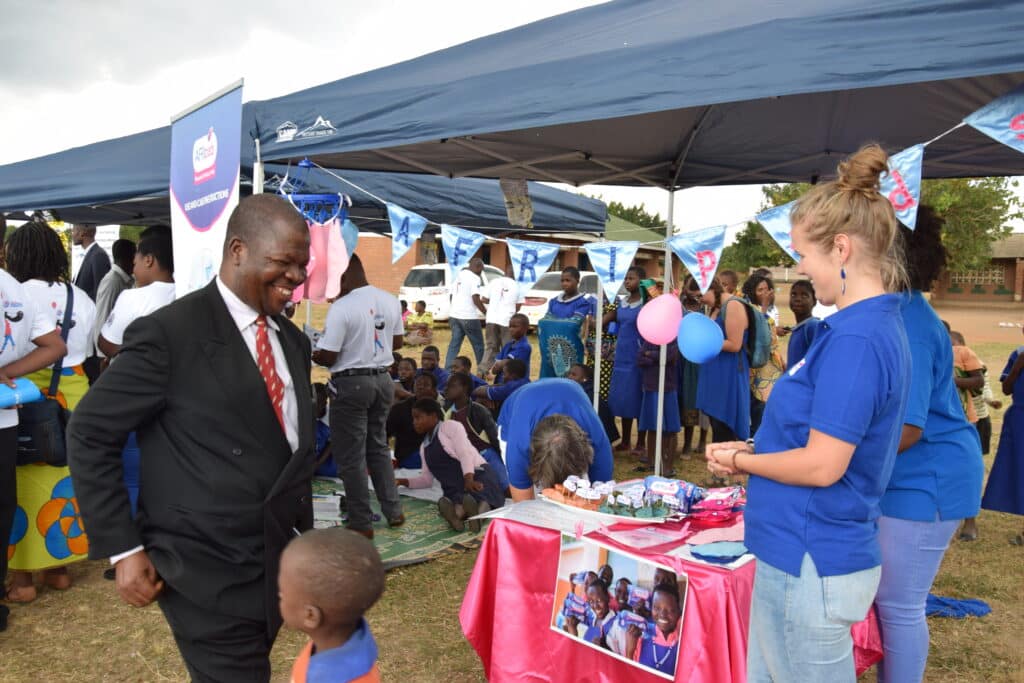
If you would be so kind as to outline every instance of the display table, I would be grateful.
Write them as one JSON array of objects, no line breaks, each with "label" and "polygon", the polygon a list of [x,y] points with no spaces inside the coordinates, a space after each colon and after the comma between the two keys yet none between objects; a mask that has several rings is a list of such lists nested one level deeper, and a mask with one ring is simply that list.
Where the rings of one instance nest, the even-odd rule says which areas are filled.
[{"label": "display table", "polygon": [[[599,653],[550,629],[561,539],[560,532],[503,519],[491,520],[464,597],[459,617],[463,632],[481,659],[489,682],[562,681],[609,683],[615,681],[662,681],[657,676]],[[756,563],[751,562],[733,571],[668,556],[634,553],[688,574],[689,590],[686,601],[680,655],[675,681],[717,683],[746,681],[746,653],[749,613]],[[853,629],[858,674],[881,658],[881,642],[873,612]]]}]

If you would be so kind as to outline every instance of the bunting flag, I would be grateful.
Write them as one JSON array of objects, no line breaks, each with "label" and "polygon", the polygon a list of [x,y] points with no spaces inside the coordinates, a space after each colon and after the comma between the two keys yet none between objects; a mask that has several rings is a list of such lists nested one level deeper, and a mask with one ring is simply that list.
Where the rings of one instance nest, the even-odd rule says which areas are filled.
[{"label": "bunting flag", "polygon": [[757,215],[754,219],[760,223],[785,252],[796,261],[800,261],[793,249],[791,242],[791,228],[790,215],[795,201],[769,209]]},{"label": "bunting flag", "polygon": [[397,205],[387,202],[386,206],[392,230],[392,264],[396,263],[421,236],[428,222],[426,219]]},{"label": "bunting flag", "polygon": [[1024,84],[1009,93],[993,101],[965,118],[964,122],[988,136],[1023,153],[1024,153]]},{"label": "bunting flag", "polygon": [[922,166],[924,151],[924,144],[918,144],[889,157],[888,166],[889,172],[883,174],[880,180],[880,192],[888,198],[894,209],[897,219],[911,230],[915,230],[918,207],[920,203]]},{"label": "bunting flag", "polygon": [[342,238],[349,256],[354,253],[358,242],[359,229],[350,219],[346,218],[340,227]]},{"label": "bunting flag", "polygon": [[584,247],[593,268],[600,280],[606,296],[609,301],[615,301],[616,297],[634,257],[640,246],[638,241],[625,241],[623,242],[607,242],[587,244]]},{"label": "bunting flag", "polygon": [[476,252],[485,241],[485,235],[468,230],[444,224],[441,225],[442,244],[448,265],[454,281],[460,270],[465,267]]},{"label": "bunting flag", "polygon": [[559,252],[559,245],[554,244],[511,239],[506,239],[516,281],[519,283],[521,293],[533,287],[536,282],[549,268]]},{"label": "bunting flag", "polygon": [[668,245],[695,278],[700,288],[701,294],[705,293],[713,281],[725,243],[727,225],[721,225],[683,234],[674,236],[668,240]]}]

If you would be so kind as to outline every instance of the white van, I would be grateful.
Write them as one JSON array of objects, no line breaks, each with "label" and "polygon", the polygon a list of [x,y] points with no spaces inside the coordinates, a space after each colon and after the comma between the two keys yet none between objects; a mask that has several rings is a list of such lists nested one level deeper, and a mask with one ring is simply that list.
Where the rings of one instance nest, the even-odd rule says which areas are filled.
[{"label": "white van", "polygon": [[[435,321],[448,321],[451,301],[451,290],[454,280],[447,264],[441,263],[430,265],[417,265],[410,270],[399,290],[398,298],[407,302],[410,311],[414,311],[416,302],[421,300],[426,302],[426,310],[432,314]],[[484,284],[495,278],[504,276],[503,270],[485,264],[482,276]]]}]

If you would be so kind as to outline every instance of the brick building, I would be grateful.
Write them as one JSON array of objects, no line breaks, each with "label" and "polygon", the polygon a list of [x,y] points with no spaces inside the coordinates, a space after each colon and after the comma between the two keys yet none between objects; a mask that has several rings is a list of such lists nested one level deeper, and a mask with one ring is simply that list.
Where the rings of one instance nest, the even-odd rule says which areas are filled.
[{"label": "brick building", "polygon": [[993,243],[991,259],[987,268],[980,270],[961,272],[944,271],[931,292],[934,300],[990,302],[1024,302],[1024,233],[1016,233],[1004,239]]}]

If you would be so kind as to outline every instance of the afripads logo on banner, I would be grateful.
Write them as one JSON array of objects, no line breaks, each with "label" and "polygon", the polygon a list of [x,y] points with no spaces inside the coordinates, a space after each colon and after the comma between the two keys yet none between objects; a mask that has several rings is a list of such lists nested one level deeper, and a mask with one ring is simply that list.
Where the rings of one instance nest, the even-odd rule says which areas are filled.
[{"label": "afripads logo on banner", "polygon": [[198,185],[215,177],[216,173],[217,139],[214,128],[210,127],[207,133],[194,141],[192,150],[193,178],[194,185]]},{"label": "afripads logo on banner", "polygon": [[330,136],[336,134],[336,129],[330,121],[321,116],[317,116],[315,122],[310,126],[304,129],[299,130],[297,125],[290,121],[286,121],[276,128],[277,137],[276,142],[279,143],[289,142],[299,139],[316,138]]}]

